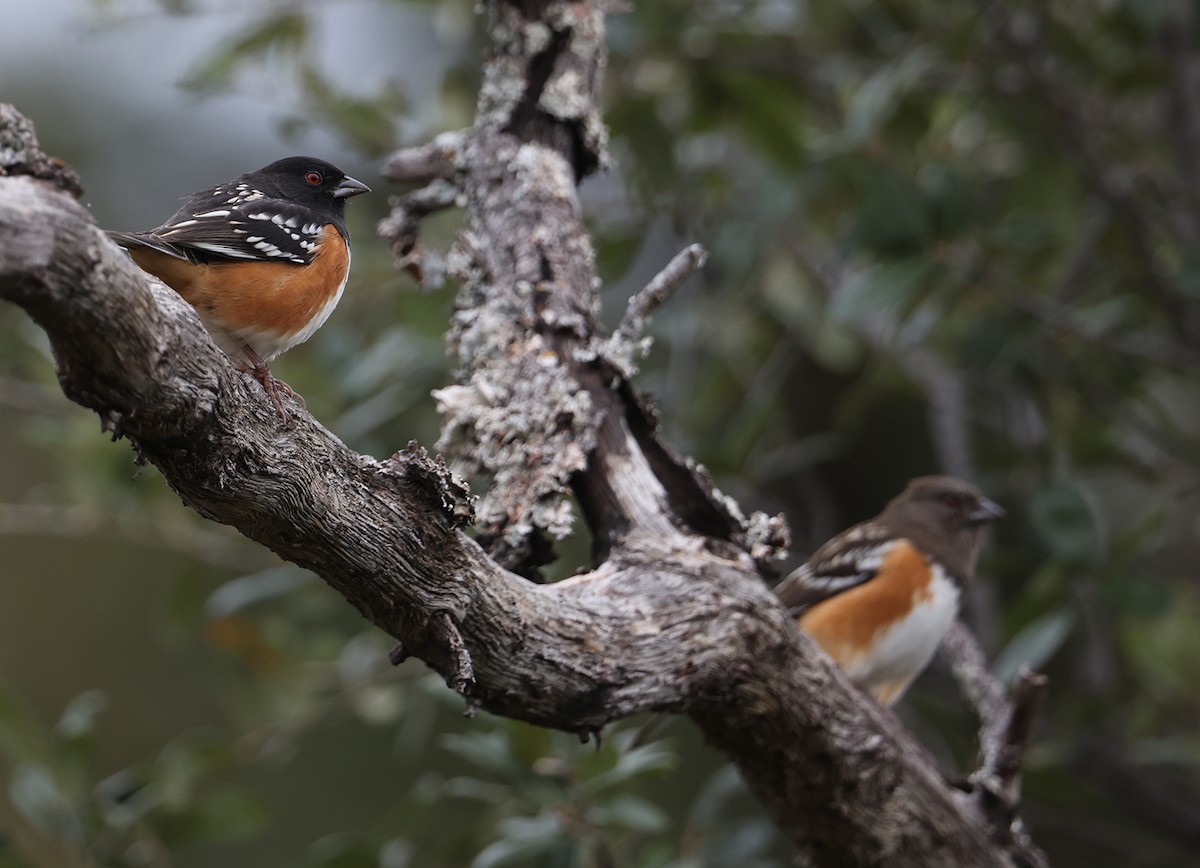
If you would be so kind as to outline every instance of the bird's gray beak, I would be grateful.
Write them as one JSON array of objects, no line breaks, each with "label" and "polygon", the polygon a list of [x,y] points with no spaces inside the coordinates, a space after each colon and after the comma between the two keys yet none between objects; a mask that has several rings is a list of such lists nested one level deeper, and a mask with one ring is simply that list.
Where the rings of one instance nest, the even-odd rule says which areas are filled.
[{"label": "bird's gray beak", "polygon": [[332,195],[336,198],[346,198],[371,191],[369,187],[363,183],[351,177],[346,176],[334,191]]},{"label": "bird's gray beak", "polygon": [[1005,516],[1005,510],[997,504],[989,499],[985,498],[981,498],[977,506],[968,516],[969,520],[973,523],[980,524],[997,520]]}]

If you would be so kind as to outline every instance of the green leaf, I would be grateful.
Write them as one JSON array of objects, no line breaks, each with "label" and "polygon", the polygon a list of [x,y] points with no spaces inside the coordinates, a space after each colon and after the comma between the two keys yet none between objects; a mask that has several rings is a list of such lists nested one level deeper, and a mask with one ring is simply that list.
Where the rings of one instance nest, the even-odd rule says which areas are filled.
[{"label": "green leaf", "polygon": [[1030,519],[1035,531],[1050,552],[1056,557],[1072,563],[1093,563],[1104,555],[1098,517],[1078,487],[1067,484],[1058,484],[1041,489],[1031,499],[1028,506]]},{"label": "green leaf", "polygon": [[546,813],[532,818],[515,817],[504,820],[500,825],[504,838],[494,842],[483,849],[471,863],[471,868],[495,868],[499,866],[517,864],[532,864],[533,858],[545,855],[570,844],[557,815]]},{"label": "green leaf", "polygon": [[515,775],[521,771],[521,766],[514,758],[510,741],[505,733],[499,730],[444,735],[440,740],[443,747],[463,758],[487,770],[504,775]]},{"label": "green leaf", "polygon": [[1066,610],[1060,610],[1046,615],[1028,624],[1012,638],[997,656],[992,666],[992,671],[996,678],[1005,683],[1011,683],[1022,665],[1026,664],[1036,670],[1040,669],[1062,646],[1070,634],[1075,619],[1072,613]]},{"label": "green leaf", "polygon": [[471,799],[476,800],[484,804],[499,804],[512,792],[509,786],[468,776],[456,776],[441,783],[439,789],[438,797]]},{"label": "green leaf", "polygon": [[880,65],[860,85],[850,100],[845,113],[845,134],[852,143],[861,144],[878,134],[899,106],[903,93],[917,84],[933,65],[930,50],[919,47],[903,54],[894,62]]},{"label": "green leaf", "polygon": [[628,793],[619,793],[610,800],[599,806],[595,812],[597,820],[603,825],[618,827],[637,832],[652,833],[662,832],[667,828],[669,820],[664,811],[654,804],[638,796]]},{"label": "green leaf", "polygon": [[346,137],[355,148],[370,156],[380,156],[395,146],[397,140],[395,120],[405,109],[407,100],[403,90],[396,82],[389,82],[377,97],[370,99],[359,97],[337,89],[317,68],[304,63],[300,70],[300,84],[310,113],[324,119]]},{"label": "green leaf", "polygon": [[922,257],[913,257],[865,268],[849,277],[839,289],[830,306],[830,316],[837,322],[850,322],[879,315],[880,311],[900,311],[906,308],[929,282],[936,267]]},{"label": "green leaf", "polygon": [[379,868],[379,861],[375,852],[348,833],[336,833],[319,839],[309,846],[307,864],[315,868]]},{"label": "green leaf", "polygon": [[732,106],[737,121],[750,139],[768,156],[781,166],[792,169],[801,164],[805,156],[803,147],[806,106],[802,91],[798,90],[790,80],[750,69],[724,65],[717,67],[706,80],[714,86],[714,105]]},{"label": "green leaf", "polygon": [[267,602],[292,593],[315,582],[313,574],[289,565],[271,568],[225,582],[212,593],[205,604],[206,615],[213,619],[227,617],[259,603]]},{"label": "green leaf", "polygon": [[82,823],[72,807],[72,799],[59,788],[50,769],[40,764],[26,762],[15,765],[10,776],[9,794],[13,804],[28,821],[50,837],[76,842],[82,840]]},{"label": "green leaf", "polygon": [[101,712],[107,708],[108,702],[106,695],[101,690],[89,690],[79,695],[70,701],[60,717],[56,728],[59,734],[69,739],[75,739],[90,736],[94,733],[96,720]]},{"label": "green leaf", "polygon": [[713,774],[694,800],[688,818],[689,825],[702,828],[713,825],[720,820],[728,803],[734,798],[744,795],[746,791],[743,783],[734,766],[725,765]]},{"label": "green leaf", "polygon": [[384,843],[379,849],[378,860],[376,868],[408,868],[415,865],[413,858],[415,850],[414,845],[404,838],[395,838]]},{"label": "green leaf", "polygon": [[874,251],[897,255],[911,254],[919,251],[932,235],[932,227],[922,191],[909,179],[889,170],[879,168],[865,171],[855,177],[856,184],[862,189],[863,199],[856,213],[854,236],[859,244]]},{"label": "green leaf", "polygon": [[263,802],[256,796],[240,788],[229,786],[204,794],[195,800],[184,813],[187,839],[203,841],[207,843],[232,843],[245,840],[261,832],[268,824],[269,814]]},{"label": "green leaf", "polygon": [[177,808],[182,808],[190,803],[196,790],[207,780],[230,763],[230,749],[218,734],[208,731],[196,731],[177,738],[162,748],[153,768],[158,798],[165,804]]},{"label": "green leaf", "polygon": [[677,761],[677,754],[667,747],[656,742],[652,742],[621,754],[613,768],[600,773],[584,782],[583,787],[584,791],[594,796],[610,789],[624,787],[636,778],[648,775],[655,775],[672,769]]},{"label": "green leaf", "polygon": [[778,830],[764,818],[742,817],[737,823],[727,824],[720,830],[722,834],[712,835],[709,850],[709,858],[712,864],[735,865],[745,868],[773,865],[773,860],[763,858],[778,835]]},{"label": "green leaf", "polygon": [[0,688],[0,748],[14,760],[45,759],[48,754],[48,740],[45,730],[28,704],[11,690]]},{"label": "green leaf", "polygon": [[308,23],[302,12],[285,12],[265,19],[240,38],[226,44],[186,75],[182,83],[184,87],[199,91],[216,91],[228,88],[235,78],[248,63],[267,59],[274,54],[296,54],[306,41],[308,34]]}]

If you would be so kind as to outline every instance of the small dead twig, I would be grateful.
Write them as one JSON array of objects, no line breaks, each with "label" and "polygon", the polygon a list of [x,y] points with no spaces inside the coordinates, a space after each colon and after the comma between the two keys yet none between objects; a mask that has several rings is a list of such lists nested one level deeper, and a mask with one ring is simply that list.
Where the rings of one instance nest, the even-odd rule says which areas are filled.
[{"label": "small dead twig", "polygon": [[1019,671],[1010,699],[1006,698],[1003,686],[991,675],[986,658],[970,630],[959,621],[951,629],[943,641],[943,650],[949,658],[954,676],[981,718],[979,767],[969,776],[968,789],[974,796],[979,809],[991,825],[993,837],[1012,846],[1020,864],[1029,868],[1050,868],[1044,855],[1033,843],[1017,811],[1020,795],[1020,770],[1036,714],[1046,691],[1048,679],[1025,666]]},{"label": "small dead twig", "polygon": [[465,148],[466,131],[456,131],[441,134],[432,141],[423,145],[398,150],[389,157],[381,171],[382,177],[394,181],[406,181],[424,184],[437,178],[446,179],[453,177],[458,171],[458,158]]},{"label": "small dead twig", "polygon": [[457,692],[465,696],[470,688],[475,682],[475,678],[470,654],[454,621],[448,612],[440,612],[432,618],[430,623],[449,652],[453,663],[453,675],[448,681],[448,685]]},{"label": "small dead twig", "polygon": [[704,266],[707,259],[707,251],[699,244],[692,244],[676,255],[649,283],[633,296],[621,321],[613,336],[613,342],[632,342],[641,337],[648,320],[670,295],[673,290],[689,277]]},{"label": "small dead twig", "polygon": [[[442,133],[428,144],[396,151],[386,162],[380,174],[389,180],[424,185],[392,199],[392,213],[379,224],[378,234],[389,242],[398,259],[396,267],[407,272],[420,283],[426,283],[425,258],[419,242],[419,225],[421,220],[432,213],[465,204],[460,182],[467,140],[467,131]],[[434,275],[433,285],[440,283],[440,273]]]},{"label": "small dead twig", "polygon": [[992,764],[987,752],[990,746],[999,744],[1006,722],[1008,706],[1003,687],[991,674],[985,655],[969,628],[961,622],[956,622],[943,639],[942,650],[947,657],[956,680],[981,720],[981,770]]},{"label": "small dead twig", "polygon": [[406,271],[421,284],[425,282],[424,256],[420,241],[419,227],[421,220],[433,213],[463,204],[461,188],[452,181],[438,178],[433,180],[425,186],[393,199],[391,213],[381,221],[378,227],[378,235],[388,241],[397,259],[396,267]]},{"label": "small dead twig", "polygon": [[1028,744],[1034,720],[1048,685],[1046,676],[1034,672],[1027,666],[1023,666],[1018,673],[1012,692],[1008,712],[999,743],[990,748],[992,768],[982,767],[977,774],[990,773],[1000,787],[1000,794],[1007,805],[1015,806],[1019,797],[1019,777],[1023,756]]}]

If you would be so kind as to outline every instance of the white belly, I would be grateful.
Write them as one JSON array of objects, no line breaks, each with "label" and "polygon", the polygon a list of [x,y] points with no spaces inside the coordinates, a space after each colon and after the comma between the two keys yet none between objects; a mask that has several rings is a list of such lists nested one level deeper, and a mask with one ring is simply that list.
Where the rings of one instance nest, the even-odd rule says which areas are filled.
[{"label": "white belly", "polygon": [[934,576],[929,598],[920,602],[907,617],[886,629],[877,639],[876,651],[868,658],[859,658],[849,662],[845,667],[850,679],[867,690],[878,685],[911,680],[927,665],[944,636],[957,617],[959,609],[960,591],[958,585],[947,576],[940,567],[933,565]]}]

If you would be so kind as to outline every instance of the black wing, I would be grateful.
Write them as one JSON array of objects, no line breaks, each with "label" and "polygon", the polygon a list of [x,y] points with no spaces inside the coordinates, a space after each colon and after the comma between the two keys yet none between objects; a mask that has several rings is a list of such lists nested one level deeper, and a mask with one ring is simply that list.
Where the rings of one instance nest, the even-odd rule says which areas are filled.
[{"label": "black wing", "polygon": [[882,525],[867,523],[849,529],[823,545],[810,559],[787,576],[774,590],[791,615],[798,615],[817,603],[871,580],[878,572],[887,553],[897,541],[893,533]]},{"label": "black wing", "polygon": [[235,260],[292,262],[307,265],[324,236],[326,221],[311,209],[285,200],[241,197],[236,202],[207,191],[191,199],[188,204],[157,229],[144,233],[109,233],[122,246],[140,245],[195,263]]}]

